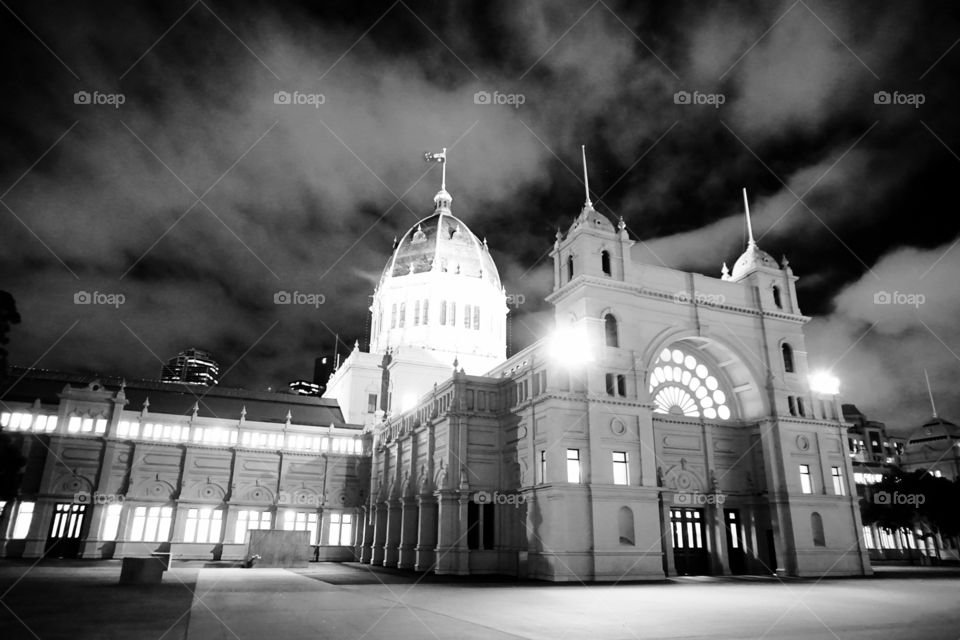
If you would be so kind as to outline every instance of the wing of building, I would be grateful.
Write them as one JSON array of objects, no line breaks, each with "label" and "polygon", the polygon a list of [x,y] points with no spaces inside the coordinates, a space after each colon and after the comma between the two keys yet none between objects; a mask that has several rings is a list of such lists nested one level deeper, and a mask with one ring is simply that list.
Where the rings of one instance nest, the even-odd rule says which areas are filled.
[{"label": "wing of building", "polygon": [[[324,399],[283,396],[273,402],[254,394],[222,397],[213,389],[195,409],[190,395],[97,382],[18,392],[18,424],[29,423],[31,461],[16,508],[5,510],[6,552],[35,558],[50,544],[60,515],[74,508],[77,491],[124,497],[121,506],[91,502],[82,509],[82,555],[130,554],[135,540],[168,545],[183,558],[236,554],[248,527],[313,527],[319,557],[354,556],[366,563],[447,574],[509,574],[556,581],[661,579],[680,574],[864,575],[870,573],[838,394],[811,390],[803,325],[792,268],[771,258],[750,238],[745,253],[718,278],[642,263],[622,221],[616,226],[587,201],[565,233],[558,232],[552,249],[554,329],[513,357],[506,358],[506,296],[489,249],[452,211],[452,196],[441,188],[432,211],[397,241],[372,298],[370,351],[354,348],[330,378]],[[29,505],[33,520],[17,517]],[[204,414],[206,402],[224,403]]]}]

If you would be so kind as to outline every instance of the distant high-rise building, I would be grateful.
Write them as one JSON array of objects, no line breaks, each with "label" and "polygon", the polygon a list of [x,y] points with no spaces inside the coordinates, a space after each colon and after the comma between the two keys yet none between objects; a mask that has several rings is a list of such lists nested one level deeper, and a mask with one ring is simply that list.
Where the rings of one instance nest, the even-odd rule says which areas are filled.
[{"label": "distant high-rise building", "polygon": [[288,386],[291,392],[299,395],[316,396],[320,396],[323,389],[321,385],[302,379],[298,379],[288,383]]},{"label": "distant high-rise building", "polygon": [[179,353],[176,357],[169,359],[162,369],[161,379],[166,382],[180,382],[190,384],[215,385],[219,380],[219,365],[210,353],[195,348],[191,348]]}]

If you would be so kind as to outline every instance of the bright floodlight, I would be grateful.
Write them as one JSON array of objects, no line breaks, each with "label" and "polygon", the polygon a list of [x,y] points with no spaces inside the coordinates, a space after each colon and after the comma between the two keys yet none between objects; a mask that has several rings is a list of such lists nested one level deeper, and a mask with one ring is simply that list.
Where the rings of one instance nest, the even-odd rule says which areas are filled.
[{"label": "bright floodlight", "polygon": [[401,412],[405,412],[415,407],[418,399],[417,393],[409,392],[402,397],[401,408]]},{"label": "bright floodlight", "polygon": [[809,376],[809,381],[811,389],[815,392],[830,395],[837,395],[839,392],[839,387],[840,383],[839,379],[828,371],[818,371]]},{"label": "bright floodlight", "polygon": [[550,357],[565,366],[573,367],[582,365],[593,360],[592,354],[586,332],[581,326],[568,326],[556,329],[548,340],[548,353]]}]

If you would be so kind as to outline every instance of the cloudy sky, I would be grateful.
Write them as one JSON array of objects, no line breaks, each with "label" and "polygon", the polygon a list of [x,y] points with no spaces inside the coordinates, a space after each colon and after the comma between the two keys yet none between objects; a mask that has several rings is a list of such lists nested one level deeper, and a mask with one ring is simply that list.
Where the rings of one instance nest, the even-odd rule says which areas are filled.
[{"label": "cloudy sky", "polygon": [[[449,147],[449,184],[455,213],[489,242],[508,292],[524,294],[525,303],[514,312],[512,347],[521,348],[550,321],[543,297],[551,284],[547,252],[557,225],[567,226],[582,204],[578,145],[588,145],[594,202],[612,217],[622,216],[653,262],[717,276],[721,262],[732,263],[745,245],[739,188],[750,189],[761,248],[791,261],[807,315],[809,360],[841,377],[845,400],[900,429],[929,415],[922,370],[929,369],[942,414],[960,421],[955,381],[960,373],[960,230],[955,197],[960,167],[960,131],[957,124],[960,18],[951,2],[614,2],[413,2],[237,3],[201,2],[7,2],[0,11],[5,65],[0,116],[0,288],[12,292],[24,322],[11,333],[10,358],[16,364],[154,378],[162,360],[191,345],[212,350],[227,371],[222,384],[264,388],[311,374],[313,356],[363,340],[368,298],[395,238],[430,211],[440,169],[423,163],[422,152]],[[273,295],[282,290],[323,294],[320,307],[274,305]],[[74,305],[79,291],[98,292],[104,304]],[[276,92],[287,92],[302,104],[276,104]],[[876,294],[890,292],[892,304],[875,304]]]}]

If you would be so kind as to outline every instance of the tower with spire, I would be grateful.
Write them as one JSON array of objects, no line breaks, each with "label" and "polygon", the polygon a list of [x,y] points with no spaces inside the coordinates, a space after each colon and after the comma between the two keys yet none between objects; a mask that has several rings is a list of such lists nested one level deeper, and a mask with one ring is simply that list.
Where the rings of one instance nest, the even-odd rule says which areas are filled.
[{"label": "tower with spire", "polygon": [[760,248],[755,239],[746,187],[742,191],[747,231],[747,247],[734,264],[732,271],[728,270],[726,262],[721,267],[721,280],[745,283],[757,287],[762,308],[772,311],[800,315],[795,284],[797,280],[785,256],[779,266],[771,255]]},{"label": "tower with spire", "polygon": [[565,234],[558,229],[552,255],[554,262],[554,291],[559,290],[580,276],[625,280],[630,269],[630,248],[633,244],[621,219],[616,228],[607,217],[596,210],[590,194],[588,167],[584,144],[581,148],[583,172],[584,201],[580,211]]}]

